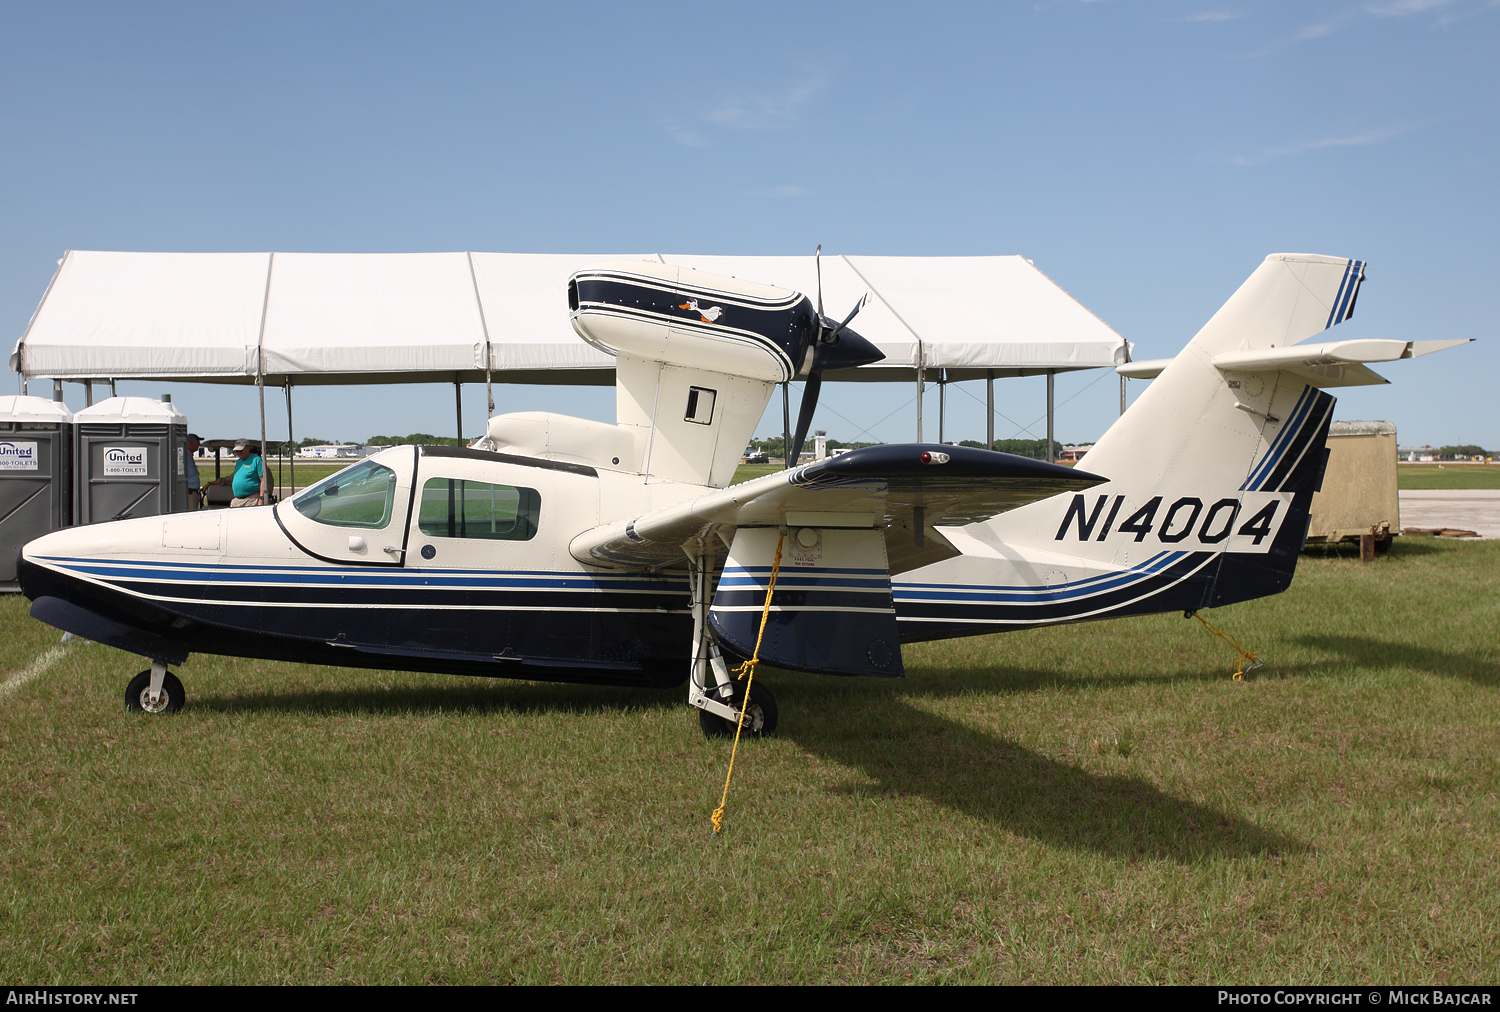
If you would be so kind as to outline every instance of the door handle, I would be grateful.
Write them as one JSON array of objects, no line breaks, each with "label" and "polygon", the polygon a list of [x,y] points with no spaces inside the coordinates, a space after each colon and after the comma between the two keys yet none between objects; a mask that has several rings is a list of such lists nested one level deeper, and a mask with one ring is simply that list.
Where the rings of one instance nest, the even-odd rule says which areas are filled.
[{"label": "door handle", "polygon": [[390,546],[384,546],[383,550],[385,553],[394,555],[398,554],[402,554],[404,550],[398,547]]}]

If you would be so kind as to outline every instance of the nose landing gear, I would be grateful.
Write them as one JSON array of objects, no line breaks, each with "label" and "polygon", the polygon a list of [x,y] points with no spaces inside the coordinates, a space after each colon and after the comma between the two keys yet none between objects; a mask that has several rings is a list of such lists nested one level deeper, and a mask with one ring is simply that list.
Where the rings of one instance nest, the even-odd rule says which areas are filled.
[{"label": "nose landing gear", "polygon": [[125,705],[127,712],[140,713],[174,713],[180,710],[185,700],[185,691],[179,679],[167,669],[165,662],[153,661],[152,667],[139,673],[130,680],[125,691]]}]

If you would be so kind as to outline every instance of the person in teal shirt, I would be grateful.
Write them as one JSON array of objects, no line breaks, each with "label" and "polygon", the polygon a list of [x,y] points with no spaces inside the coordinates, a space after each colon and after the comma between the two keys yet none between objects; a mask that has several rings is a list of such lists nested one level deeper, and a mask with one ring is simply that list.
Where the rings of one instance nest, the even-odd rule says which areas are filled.
[{"label": "person in teal shirt", "polygon": [[264,505],[263,487],[264,469],[262,458],[249,440],[241,439],[234,444],[233,450],[238,458],[232,476],[218,479],[216,483],[229,484],[234,496],[231,507]]}]

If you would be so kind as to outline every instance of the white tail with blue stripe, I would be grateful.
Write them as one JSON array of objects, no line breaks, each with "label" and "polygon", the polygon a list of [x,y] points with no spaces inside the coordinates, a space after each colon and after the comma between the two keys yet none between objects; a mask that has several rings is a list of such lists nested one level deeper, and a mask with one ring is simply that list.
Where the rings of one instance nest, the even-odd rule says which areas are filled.
[{"label": "white tail with blue stripe", "polygon": [[1105,616],[1213,606],[1278,592],[1289,585],[1306,532],[1311,497],[1321,482],[1334,399],[1320,387],[1384,381],[1358,363],[1411,357],[1461,342],[1361,341],[1298,345],[1351,317],[1365,273],[1364,261],[1304,254],[1270,255],[1175,358],[1163,364],[1155,381],[1077,465],[1110,481],[1084,492],[1055,496],[945,535],[963,555],[898,577],[892,590],[906,639],[953,635],[955,626],[1000,628]]}]

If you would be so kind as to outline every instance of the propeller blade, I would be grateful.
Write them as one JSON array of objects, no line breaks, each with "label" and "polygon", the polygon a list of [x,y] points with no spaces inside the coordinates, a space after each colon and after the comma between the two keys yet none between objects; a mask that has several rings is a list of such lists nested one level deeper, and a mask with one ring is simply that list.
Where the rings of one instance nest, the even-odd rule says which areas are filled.
[{"label": "propeller blade", "polygon": [[830,344],[835,343],[839,335],[867,303],[869,298],[868,291],[856,304],[843,321],[836,326],[824,341]]},{"label": "propeller blade", "polygon": [[821,322],[823,314],[823,302],[821,284],[821,268],[820,264],[821,244],[818,244],[815,251],[815,269],[817,273],[817,312]]},{"label": "propeller blade", "polygon": [[800,454],[813,418],[821,388],[822,376],[821,371],[813,371],[807,378],[801,401],[797,426],[792,448],[789,457],[788,469],[794,466]]}]

